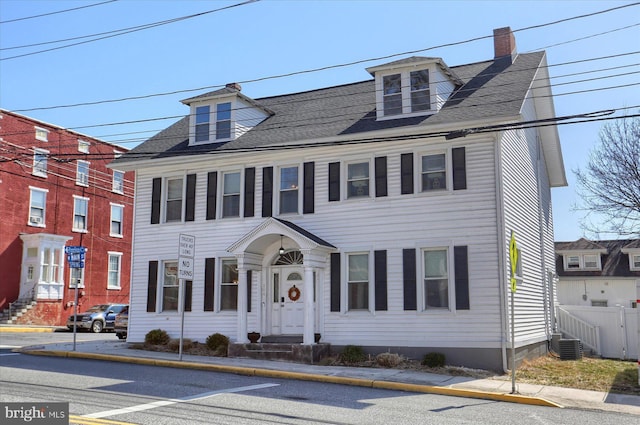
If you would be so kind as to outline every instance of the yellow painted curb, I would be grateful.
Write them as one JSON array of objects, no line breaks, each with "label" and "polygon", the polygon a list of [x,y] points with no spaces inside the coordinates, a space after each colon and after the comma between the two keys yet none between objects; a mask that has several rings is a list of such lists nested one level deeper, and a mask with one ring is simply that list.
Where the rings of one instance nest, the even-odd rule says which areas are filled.
[{"label": "yellow painted curb", "polygon": [[563,408],[563,406],[545,399],[534,397],[515,394],[508,394],[455,388],[403,383],[384,381],[373,381],[373,388],[401,390],[405,391],[429,393],[443,395],[492,400],[507,402],[541,406]]},{"label": "yellow painted curb", "polygon": [[162,360],[81,352],[48,350],[17,350],[23,353],[35,355],[44,355],[62,357],[83,358],[130,363],[177,368],[194,369],[233,374],[319,382],[384,389],[472,398],[542,406],[562,408],[563,406],[545,399],[515,394],[509,394],[463,389],[386,381],[380,381],[358,378],[285,371],[234,366],[229,366],[184,362],[177,360]]},{"label": "yellow painted curb", "polygon": [[57,329],[53,328],[42,328],[34,327],[36,328],[26,327],[0,327],[0,333],[46,333],[53,332]]}]

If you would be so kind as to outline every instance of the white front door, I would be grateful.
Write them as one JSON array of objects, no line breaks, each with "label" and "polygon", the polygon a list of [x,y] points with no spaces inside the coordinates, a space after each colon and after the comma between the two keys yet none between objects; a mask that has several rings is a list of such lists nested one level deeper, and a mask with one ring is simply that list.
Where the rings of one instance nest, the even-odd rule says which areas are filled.
[{"label": "white front door", "polygon": [[304,283],[304,272],[302,267],[298,266],[287,266],[283,267],[274,267],[272,274],[273,293],[272,304],[272,334],[295,334],[299,335],[304,333],[304,303],[303,299]]}]

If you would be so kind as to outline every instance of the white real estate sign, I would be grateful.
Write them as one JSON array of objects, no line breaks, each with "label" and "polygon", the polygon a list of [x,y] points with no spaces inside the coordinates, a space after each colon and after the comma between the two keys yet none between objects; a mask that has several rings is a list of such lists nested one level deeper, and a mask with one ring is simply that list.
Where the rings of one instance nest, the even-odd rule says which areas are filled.
[{"label": "white real estate sign", "polygon": [[178,278],[181,279],[192,280],[193,278],[194,269],[193,262],[194,264],[195,244],[195,236],[180,234],[179,239],[178,271]]}]

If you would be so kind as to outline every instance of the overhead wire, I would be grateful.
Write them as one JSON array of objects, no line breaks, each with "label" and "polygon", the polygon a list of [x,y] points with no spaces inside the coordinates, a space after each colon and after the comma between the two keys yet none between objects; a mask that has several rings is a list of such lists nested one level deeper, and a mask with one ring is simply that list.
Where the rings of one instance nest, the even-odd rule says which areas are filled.
[{"label": "overhead wire", "polygon": [[[415,50],[372,58],[358,60],[339,64],[331,65],[299,71],[294,71],[287,73],[239,81],[238,84],[245,84],[288,77],[298,75],[318,72],[333,69],[351,66],[368,62],[391,59],[397,57],[421,53],[439,48],[448,47],[479,41],[484,39],[493,38],[493,35],[487,35],[454,42],[448,43]],[[135,96],[63,105],[15,110],[18,112],[26,112],[45,109],[75,107],[118,102],[184,93],[199,91],[210,90],[224,87],[224,83],[196,88],[185,89]],[[628,7],[640,5],[640,2],[619,6],[600,11],[527,27],[512,30],[514,33],[548,26],[577,19],[580,19],[610,12]]]},{"label": "overhead wire", "polygon": [[[147,24],[129,28],[106,32],[104,36],[99,36],[102,34],[95,34],[96,38],[88,40],[65,45],[23,54],[8,57],[0,58],[0,61],[4,61],[38,54],[84,44],[131,33],[186,20],[217,12],[224,10],[233,8],[260,1],[261,0],[246,0],[244,2],[207,11],[185,16]],[[59,40],[57,41],[35,44],[37,45],[62,42],[67,40]],[[95,36],[90,34],[89,36],[85,36],[68,39],[69,40],[80,39]],[[29,47],[31,46],[18,46],[11,49]]]},{"label": "overhead wire", "polygon": [[26,20],[44,17],[78,10],[83,9],[99,6],[118,1],[119,0],[107,0],[109,1],[104,1],[100,3],[91,4],[58,11],[50,12],[37,15],[28,16],[24,17],[11,19],[3,21],[0,21],[0,24],[4,24]]}]

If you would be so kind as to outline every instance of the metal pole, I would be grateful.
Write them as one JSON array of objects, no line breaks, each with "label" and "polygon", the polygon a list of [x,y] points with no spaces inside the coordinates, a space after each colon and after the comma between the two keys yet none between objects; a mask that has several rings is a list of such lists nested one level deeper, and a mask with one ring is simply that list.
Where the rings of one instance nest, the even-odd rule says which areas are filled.
[{"label": "metal pole", "polygon": [[77,324],[77,316],[78,294],[78,282],[75,282],[75,291],[74,304],[74,308],[73,335],[73,351],[76,351],[76,346]]},{"label": "metal pole", "polygon": [[183,336],[184,332],[185,302],[185,289],[186,283],[185,279],[179,279],[180,284],[181,282],[180,289],[181,295],[178,297],[181,301],[180,305],[181,313],[181,328],[180,332],[179,351],[179,360],[182,361],[183,349]]},{"label": "metal pole", "polygon": [[516,385],[516,376],[515,372],[516,368],[515,343],[515,325],[514,302],[514,293],[512,290],[511,295],[511,331],[512,365],[511,369],[512,371],[512,394],[517,394]]}]

